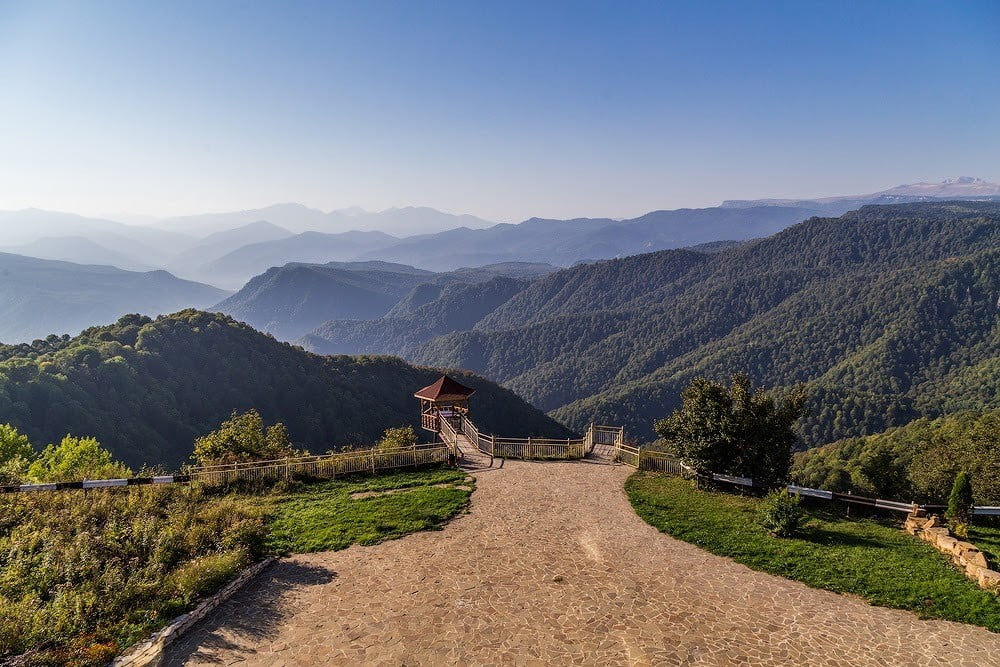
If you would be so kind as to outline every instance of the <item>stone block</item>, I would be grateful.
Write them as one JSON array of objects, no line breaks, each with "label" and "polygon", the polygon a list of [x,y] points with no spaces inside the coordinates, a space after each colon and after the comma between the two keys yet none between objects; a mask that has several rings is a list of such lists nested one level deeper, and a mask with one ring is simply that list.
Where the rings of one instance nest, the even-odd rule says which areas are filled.
[{"label": "stone block", "polygon": [[987,569],[981,569],[978,574],[978,584],[983,588],[995,592],[1000,593],[1000,572]]},{"label": "stone block", "polygon": [[936,544],[939,549],[945,552],[953,554],[957,556],[958,552],[955,548],[959,541],[950,536],[944,535],[946,536],[938,536],[936,540]]}]

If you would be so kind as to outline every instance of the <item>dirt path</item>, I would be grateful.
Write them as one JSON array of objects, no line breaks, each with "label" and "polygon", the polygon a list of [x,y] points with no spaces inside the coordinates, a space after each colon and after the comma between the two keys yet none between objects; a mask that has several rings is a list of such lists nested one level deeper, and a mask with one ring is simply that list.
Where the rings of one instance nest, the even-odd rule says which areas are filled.
[{"label": "dirt path", "polygon": [[919,620],[910,613],[880,608],[749,569],[658,533],[635,515],[621,487],[632,469],[591,463],[528,463],[508,461],[504,468],[479,471],[471,511],[440,531],[420,533],[377,546],[300,556],[281,561],[171,648],[167,664],[235,663],[271,665],[356,664],[404,665],[489,664],[927,665],[1000,665],[1000,635],[962,624]]}]

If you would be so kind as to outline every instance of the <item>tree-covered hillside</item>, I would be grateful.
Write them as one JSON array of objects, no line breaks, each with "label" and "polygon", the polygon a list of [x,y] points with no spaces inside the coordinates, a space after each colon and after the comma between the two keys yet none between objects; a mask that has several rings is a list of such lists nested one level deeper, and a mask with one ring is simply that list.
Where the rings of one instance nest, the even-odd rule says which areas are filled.
[{"label": "tree-covered hillside", "polygon": [[471,329],[480,320],[527,286],[526,282],[501,276],[488,281],[469,285],[458,283],[441,285],[426,283],[416,287],[384,317],[373,320],[334,320],[325,323],[297,342],[310,350],[322,354],[342,354],[395,353],[404,355],[414,346],[446,333]]},{"label": "tree-covered hillside", "polygon": [[[436,380],[439,371],[411,366],[395,357],[321,357],[280,342],[226,316],[189,310],[151,320],[140,316],[126,316],[113,325],[89,329],[71,340],[54,337],[31,346],[5,346],[0,364],[0,414],[38,446],[57,441],[67,433],[97,437],[115,456],[136,467],[144,463],[178,466],[191,452],[194,438],[210,431],[235,410],[257,409],[267,422],[284,421],[295,445],[317,452],[352,444],[371,444],[389,427],[409,424],[419,427],[419,407],[412,392]],[[568,436],[567,430],[508,391],[473,374],[463,373],[455,377],[478,391],[472,405],[477,424],[484,430],[513,435]]]},{"label": "tree-covered hillside", "polygon": [[240,291],[221,302],[213,308],[284,340],[293,340],[331,319],[374,319],[385,313],[414,286],[421,282],[425,272],[399,265],[367,266],[342,265],[335,263],[325,265],[292,263],[270,269],[249,281]]},{"label": "tree-covered hillside", "polygon": [[947,201],[943,203],[866,207],[837,218],[813,218],[768,238],[707,255],[680,251],[665,251],[570,269],[541,278],[486,318],[472,331],[435,338],[408,355],[415,362],[470,369],[496,379],[576,428],[590,420],[626,424],[631,432],[652,438],[651,423],[675,408],[681,389],[697,374],[722,380],[735,371],[747,371],[756,383],[782,388],[798,382],[810,383],[812,413],[803,424],[805,443],[819,444],[847,436],[876,432],[925,416],[998,404],[998,393],[983,390],[1000,384],[997,356],[1000,349],[1000,204]]},{"label": "tree-covered hillside", "polygon": [[792,476],[797,482],[811,487],[905,501],[945,503],[958,472],[969,473],[973,481],[974,501],[984,505],[1000,504],[1000,410],[982,413],[960,412],[932,420],[924,418],[879,434],[842,440],[796,455]]}]

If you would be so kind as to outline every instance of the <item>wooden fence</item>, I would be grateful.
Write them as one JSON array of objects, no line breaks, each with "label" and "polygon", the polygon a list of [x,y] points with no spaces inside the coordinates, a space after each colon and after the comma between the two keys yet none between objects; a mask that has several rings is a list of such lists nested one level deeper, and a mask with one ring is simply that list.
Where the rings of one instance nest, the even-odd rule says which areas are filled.
[{"label": "wooden fence", "polygon": [[492,458],[539,459],[578,459],[586,457],[594,448],[595,444],[615,445],[623,440],[623,428],[590,424],[584,437],[579,439],[509,438],[488,434],[483,434],[469,418],[464,416],[441,420],[440,429],[443,441],[450,445],[457,444],[459,432],[466,437],[471,444]]},{"label": "wooden fence", "polygon": [[327,455],[290,458],[259,462],[225,464],[188,468],[183,472],[193,481],[199,481],[211,484],[224,484],[236,481],[271,481],[298,477],[331,478],[341,475],[411,467],[447,461],[452,449],[440,443],[393,449],[355,450]]},{"label": "wooden fence", "polygon": [[440,443],[413,447],[383,450],[376,449],[348,451],[334,454],[185,468],[181,474],[141,478],[89,480],[70,482],[31,484],[0,487],[0,493],[49,491],[75,489],[86,489],[196,482],[211,484],[224,484],[240,481],[273,481],[301,477],[328,478],[355,473],[398,469],[448,461],[452,448]]}]

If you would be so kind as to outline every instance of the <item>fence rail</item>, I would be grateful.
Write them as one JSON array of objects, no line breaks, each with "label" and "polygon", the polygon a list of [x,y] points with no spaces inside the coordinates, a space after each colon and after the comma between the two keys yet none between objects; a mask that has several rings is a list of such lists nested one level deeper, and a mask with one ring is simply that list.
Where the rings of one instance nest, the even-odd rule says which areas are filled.
[{"label": "fence rail", "polygon": [[403,468],[447,461],[451,449],[443,444],[437,444],[387,450],[357,450],[321,456],[307,456],[256,462],[245,462],[186,468],[182,474],[140,478],[93,480],[0,487],[0,493],[49,491],[73,489],[86,489],[178,483],[197,481],[209,484],[225,484],[237,481],[271,481],[301,477],[330,478],[346,474]]},{"label": "fence rail", "polygon": [[586,457],[593,449],[596,444],[614,445],[622,441],[622,428],[591,424],[584,437],[579,439],[523,438],[511,438],[482,433],[474,423],[465,415],[456,418],[457,426],[447,419],[440,419],[439,431],[444,442],[450,445],[457,445],[459,433],[465,436],[471,444],[492,458],[543,459],[577,459]]}]

